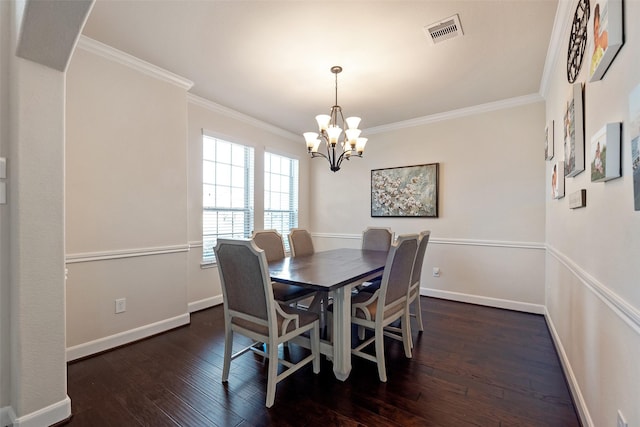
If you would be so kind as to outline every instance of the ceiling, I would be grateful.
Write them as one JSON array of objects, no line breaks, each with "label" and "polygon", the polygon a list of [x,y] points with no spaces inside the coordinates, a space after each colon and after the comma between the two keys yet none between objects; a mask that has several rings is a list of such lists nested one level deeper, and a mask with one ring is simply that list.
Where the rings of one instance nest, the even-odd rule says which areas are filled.
[{"label": "ceiling", "polygon": [[[366,129],[539,92],[557,6],[557,0],[379,1],[226,1],[180,0],[162,1],[96,0],[83,32],[87,36],[193,81],[191,93],[296,134],[316,129],[314,115],[327,113],[334,100],[334,75],[329,71],[332,65],[341,65],[344,70],[338,77],[338,101],[346,116],[362,116],[361,128]],[[435,44],[427,38],[423,27],[439,22],[457,13],[465,35]]]}]

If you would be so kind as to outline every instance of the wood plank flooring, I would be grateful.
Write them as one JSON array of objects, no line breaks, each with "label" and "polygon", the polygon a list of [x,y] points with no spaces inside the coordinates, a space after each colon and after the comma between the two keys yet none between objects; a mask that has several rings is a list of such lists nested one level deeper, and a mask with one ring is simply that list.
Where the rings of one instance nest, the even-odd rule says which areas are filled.
[{"label": "wood plank flooring", "polygon": [[[558,358],[543,316],[422,297],[422,307],[425,329],[423,333],[413,332],[415,346],[412,359],[405,359],[400,341],[387,340],[387,383],[379,382],[375,364],[359,358],[353,358],[353,370],[348,380],[342,383],[334,378],[331,363],[323,358],[320,374],[314,375],[310,365],[278,384],[275,404],[270,410],[265,407],[266,365],[258,355],[247,354],[233,362],[229,383],[221,384],[224,342],[223,309],[219,306],[191,314],[191,324],[99,355],[68,364],[68,394],[72,401],[72,416],[68,426],[347,426],[580,426]],[[297,360],[308,353],[292,344],[287,351]]]}]

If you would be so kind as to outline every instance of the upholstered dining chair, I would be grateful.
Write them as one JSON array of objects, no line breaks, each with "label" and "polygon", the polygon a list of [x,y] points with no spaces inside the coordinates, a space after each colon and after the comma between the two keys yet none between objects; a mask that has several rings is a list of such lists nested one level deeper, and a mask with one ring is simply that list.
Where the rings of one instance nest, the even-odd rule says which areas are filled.
[{"label": "upholstered dining chair", "polygon": [[390,228],[376,227],[367,227],[362,234],[362,249],[368,250],[387,251],[390,249],[393,240],[394,234]]},{"label": "upholstered dining chair", "polygon": [[[419,237],[419,243],[412,271],[411,282],[408,293],[407,304],[410,316],[416,318],[419,331],[424,331],[423,325],[420,298],[420,290],[421,274],[425,256],[426,249],[430,238],[430,230],[420,232]],[[389,325],[384,329],[389,337],[391,333],[402,334],[402,328]],[[411,341],[412,346],[413,348],[413,341]],[[411,328],[409,325],[409,331]]]},{"label": "upholstered dining chair", "polygon": [[[361,248],[364,250],[372,250],[388,252],[393,241],[394,234],[390,228],[378,227],[368,227],[363,231],[362,238],[362,244]],[[365,283],[358,287],[358,290],[369,289],[373,292],[380,287],[382,276],[379,276]]]},{"label": "upholstered dining chair", "polygon": [[[276,261],[285,258],[285,251],[282,236],[276,229],[269,229],[267,230],[254,231],[252,235],[252,239],[260,249],[264,250],[266,256],[267,262]],[[312,290],[304,288],[300,286],[286,284],[277,282],[272,283],[275,300],[284,304],[289,305],[294,304],[304,299],[314,296],[316,293]]]},{"label": "upholstered dining chair", "polygon": [[[352,354],[377,363],[380,382],[386,382],[387,378],[385,365],[384,340],[385,335],[402,341],[406,358],[412,358],[409,309],[407,302],[413,267],[418,247],[418,234],[413,234],[399,236],[396,241],[392,244],[388,254],[382,278],[381,287],[372,294],[365,292],[355,295],[352,300],[352,313],[351,322],[361,328],[372,329],[375,334],[352,349]],[[402,330],[400,336],[385,332],[385,327],[402,318]],[[374,342],[375,350],[373,355],[363,350]]]},{"label": "upholstered dining chair", "polygon": [[307,230],[299,228],[292,228],[288,236],[291,252],[294,257],[302,256],[311,255],[315,252],[311,235]]},{"label": "upholstered dining chair", "polygon": [[410,307],[413,305],[413,309],[410,308],[410,316],[416,318],[419,332],[424,330],[423,325],[420,298],[420,286],[422,269],[426,251],[430,236],[430,230],[420,232],[419,237],[419,244],[412,272],[412,277],[409,292],[408,303]]},{"label": "upholstered dining chair", "polygon": [[[268,366],[266,406],[271,407],[274,403],[277,383],[289,376],[307,364],[312,363],[314,373],[318,373],[320,369],[319,336],[319,322],[317,314],[277,303],[274,299],[270,280],[266,255],[252,240],[219,239],[214,249],[222,285],[225,323],[225,342],[222,381],[228,383],[231,361],[248,351],[252,351],[268,358]],[[296,363],[278,358],[278,346],[310,330],[311,354]],[[241,334],[253,340],[267,344],[267,352],[257,349],[253,344],[232,355],[234,333]],[[278,375],[278,368],[280,364],[287,368]]]}]

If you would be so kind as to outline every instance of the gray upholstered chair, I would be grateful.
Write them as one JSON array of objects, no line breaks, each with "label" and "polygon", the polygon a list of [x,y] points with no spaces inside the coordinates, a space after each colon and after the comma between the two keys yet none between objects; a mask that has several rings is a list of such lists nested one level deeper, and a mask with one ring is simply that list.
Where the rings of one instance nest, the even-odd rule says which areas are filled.
[{"label": "gray upholstered chair", "polygon": [[[412,272],[418,246],[418,234],[402,235],[391,245],[385,266],[380,289],[376,290],[373,294],[364,292],[352,297],[352,313],[351,322],[361,328],[373,329],[374,333],[372,337],[365,340],[352,350],[352,354],[377,363],[380,381],[387,382],[384,348],[384,336],[402,340],[406,358],[412,358],[409,308],[407,303]],[[402,328],[401,335],[385,332],[385,328],[398,319],[402,319]],[[375,350],[373,355],[363,350],[374,342]]]},{"label": "gray upholstered chair", "polygon": [[[252,351],[269,358],[266,400],[266,406],[271,407],[274,402],[277,383],[309,363],[313,363],[313,373],[318,373],[320,369],[319,336],[318,314],[277,303],[274,299],[265,253],[251,240],[218,239],[214,249],[222,285],[225,323],[225,343],[222,382],[228,382],[231,361],[248,351]],[[311,354],[296,363],[278,358],[278,346],[310,330]],[[267,352],[257,349],[253,344],[232,355],[234,333],[243,335],[258,342],[267,343]],[[288,368],[278,375],[279,363]]]},{"label": "gray upholstered chair", "polygon": [[[363,231],[362,238],[362,244],[361,248],[364,250],[372,250],[388,252],[393,241],[394,234],[390,228],[376,227],[368,227]],[[382,277],[379,276],[365,283],[358,287],[359,290],[366,289],[373,292],[380,287]]]},{"label": "gray upholstered chair", "polygon": [[389,250],[393,241],[394,234],[390,228],[376,227],[368,227],[363,231],[362,238],[362,249],[370,250],[385,251]]},{"label": "gray upholstered chair", "polygon": [[288,236],[289,241],[292,254],[295,257],[302,256],[311,255],[315,252],[312,239],[310,234],[307,230],[298,228],[292,228]]},{"label": "gray upholstered chair", "polygon": [[[411,317],[415,317],[416,319],[419,331],[424,331],[423,325],[420,298],[420,288],[421,274],[426,250],[430,236],[430,231],[422,231],[419,235],[419,243],[412,271],[411,282],[408,293],[407,305]],[[384,330],[390,333],[401,334],[403,329],[401,328],[389,325]],[[413,348],[413,341],[411,341],[412,346]],[[409,330],[411,329],[409,324]]]},{"label": "gray upholstered chair", "polygon": [[413,306],[412,310],[410,306],[410,315],[416,318],[419,332],[424,330],[423,325],[420,298],[420,286],[422,269],[425,257],[426,250],[430,236],[430,230],[420,232],[419,237],[419,244],[418,248],[412,273],[412,278],[409,290],[409,297],[408,304]]},{"label": "gray upholstered chair", "polygon": [[[273,229],[268,230],[254,231],[252,235],[252,239],[260,249],[264,250],[268,262],[279,260],[285,258],[285,251],[282,236],[277,230]],[[289,305],[294,304],[304,299],[314,296],[316,293],[312,290],[299,286],[273,282],[272,284],[275,300],[284,304]]]}]

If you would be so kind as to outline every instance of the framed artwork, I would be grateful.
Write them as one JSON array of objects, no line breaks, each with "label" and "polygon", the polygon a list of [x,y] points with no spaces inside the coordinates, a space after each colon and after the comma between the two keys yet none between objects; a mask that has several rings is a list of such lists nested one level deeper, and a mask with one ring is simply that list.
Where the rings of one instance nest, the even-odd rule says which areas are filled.
[{"label": "framed artwork", "polygon": [[371,170],[371,217],[438,217],[438,183],[439,163],[380,169]]},{"label": "framed artwork", "polygon": [[564,168],[564,161],[559,161],[554,164],[552,168],[551,183],[551,191],[552,199],[559,199],[565,196],[564,184],[564,176],[563,172]]},{"label": "framed artwork", "polygon": [[634,211],[640,211],[640,85],[637,85],[632,91],[629,96],[630,123],[629,123],[631,142],[631,155],[633,178],[634,206]]},{"label": "framed artwork", "polygon": [[584,148],[583,105],[582,85],[580,82],[572,85],[571,97],[567,105],[564,117],[564,169],[564,175],[568,177],[573,177],[585,170]]},{"label": "framed artwork", "polygon": [[606,125],[593,136],[591,142],[591,182],[598,182],[607,181],[621,176],[621,170],[620,159],[621,155],[620,146],[620,135],[621,123],[611,123]]},{"label": "framed artwork", "polygon": [[590,77],[589,81],[592,82],[602,79],[607,70],[613,61],[620,48],[623,44],[623,31],[622,0],[600,0],[595,3],[594,10],[590,20],[591,45]]},{"label": "framed artwork", "polygon": [[554,155],[554,122],[552,119],[545,129],[545,160],[549,160],[553,159]]}]

